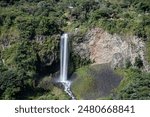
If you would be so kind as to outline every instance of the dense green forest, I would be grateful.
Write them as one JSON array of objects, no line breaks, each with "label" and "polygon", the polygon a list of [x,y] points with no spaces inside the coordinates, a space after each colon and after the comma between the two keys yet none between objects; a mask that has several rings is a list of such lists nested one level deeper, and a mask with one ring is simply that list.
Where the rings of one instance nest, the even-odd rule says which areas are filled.
[{"label": "dense green forest", "polygon": [[[80,28],[80,33],[77,34],[76,37],[83,37],[86,31],[94,27],[100,27],[112,34],[116,33],[122,35],[134,35],[139,37],[143,39],[146,44],[147,59],[150,63],[150,0],[0,0],[0,99],[69,99],[69,97],[59,88],[53,84],[52,79],[53,74],[59,71],[59,65],[60,61],[59,52],[59,43],[60,35],[64,32],[74,32],[75,28]],[[116,71],[119,74],[124,77],[124,79],[119,86],[112,94],[113,95],[108,98],[113,99],[150,99],[150,74],[148,73],[142,72],[140,61],[137,60],[137,68],[132,68],[129,64],[129,66],[123,69],[118,68]],[[88,64],[90,61],[82,62],[84,61],[72,52],[71,53],[73,68],[70,68],[74,71],[80,67]]]}]

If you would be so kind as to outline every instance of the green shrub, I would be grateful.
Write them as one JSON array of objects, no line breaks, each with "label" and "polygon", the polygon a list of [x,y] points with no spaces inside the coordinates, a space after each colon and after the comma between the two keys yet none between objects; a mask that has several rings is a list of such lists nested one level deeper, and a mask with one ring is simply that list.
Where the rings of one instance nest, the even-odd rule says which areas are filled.
[{"label": "green shrub", "polygon": [[[133,71],[136,73],[131,76],[129,76],[129,78],[133,79],[129,81],[131,82],[126,82],[126,86],[125,84],[121,89],[120,87],[118,88],[119,90],[116,94],[114,99],[122,99],[126,100],[124,99],[131,100],[141,100],[150,99],[150,85],[149,87],[150,79],[150,74],[146,73],[140,73],[140,75],[137,71]],[[123,80],[124,81],[120,84],[123,85],[121,84],[125,81]]]}]

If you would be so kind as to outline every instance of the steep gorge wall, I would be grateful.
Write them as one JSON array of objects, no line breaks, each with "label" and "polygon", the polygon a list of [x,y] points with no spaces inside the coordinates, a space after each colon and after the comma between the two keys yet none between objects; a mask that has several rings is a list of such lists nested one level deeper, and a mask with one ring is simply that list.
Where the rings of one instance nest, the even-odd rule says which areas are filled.
[{"label": "steep gorge wall", "polygon": [[131,61],[132,65],[135,63],[135,58],[140,56],[140,57],[143,62],[145,72],[146,71],[150,71],[149,66],[146,60],[145,59],[145,43],[139,38],[135,36],[122,36],[115,34],[112,35],[100,28],[94,28],[87,32],[82,41],[75,44],[74,49],[74,51],[81,56],[83,57],[81,58],[87,57],[96,64],[101,64],[110,63],[110,64],[112,68],[119,67],[124,67],[126,63],[127,60]]}]

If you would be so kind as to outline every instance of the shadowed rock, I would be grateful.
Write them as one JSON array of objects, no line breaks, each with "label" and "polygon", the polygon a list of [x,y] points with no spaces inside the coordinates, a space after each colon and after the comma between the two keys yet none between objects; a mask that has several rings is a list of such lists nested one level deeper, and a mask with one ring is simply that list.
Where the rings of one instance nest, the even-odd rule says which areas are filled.
[{"label": "shadowed rock", "polygon": [[109,66],[109,65],[104,64],[106,65],[94,65],[89,67],[84,70],[82,68],[82,73],[85,72],[84,76],[79,73],[81,72],[77,72],[76,78],[75,78],[72,86],[72,90],[75,95],[79,99],[95,99],[107,97],[111,94],[112,90],[116,88],[119,84],[122,79],[122,77],[116,74]]}]

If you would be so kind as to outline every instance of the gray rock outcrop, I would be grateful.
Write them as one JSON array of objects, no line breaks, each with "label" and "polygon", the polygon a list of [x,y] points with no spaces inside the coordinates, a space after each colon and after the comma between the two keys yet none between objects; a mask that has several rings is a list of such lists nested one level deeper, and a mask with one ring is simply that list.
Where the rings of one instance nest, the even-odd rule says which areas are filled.
[{"label": "gray rock outcrop", "polygon": [[145,59],[145,44],[142,40],[142,39],[135,36],[122,36],[115,34],[112,35],[100,28],[94,28],[87,32],[87,33],[84,37],[83,41],[77,43],[74,48],[77,54],[79,54],[82,58],[85,57],[89,57],[92,62],[93,60],[94,64],[101,64],[110,63],[112,68],[119,67],[124,67],[127,60],[129,60],[132,64],[132,66],[135,62],[135,58],[140,56],[141,60],[143,61],[144,69],[144,70],[149,71],[149,66],[146,60]]}]

